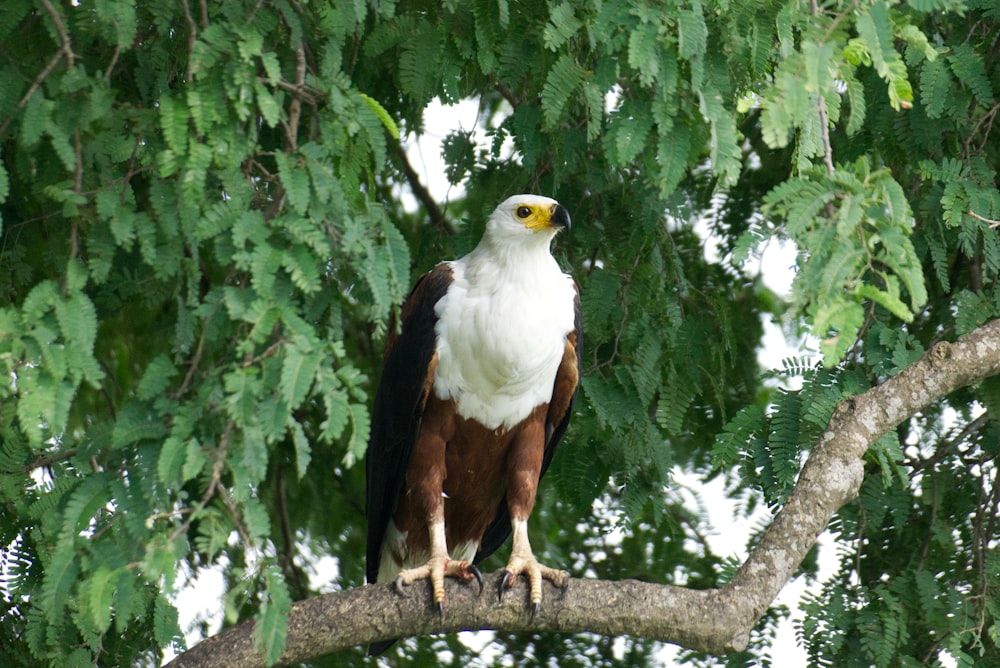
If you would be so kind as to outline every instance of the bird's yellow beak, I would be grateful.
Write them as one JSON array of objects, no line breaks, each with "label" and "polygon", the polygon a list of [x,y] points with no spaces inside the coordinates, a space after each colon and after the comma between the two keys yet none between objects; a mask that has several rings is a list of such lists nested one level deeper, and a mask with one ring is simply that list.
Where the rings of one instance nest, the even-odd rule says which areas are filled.
[{"label": "bird's yellow beak", "polygon": [[537,208],[532,211],[532,215],[525,221],[525,226],[532,231],[540,231],[553,228],[560,229],[569,229],[571,225],[571,220],[567,209],[560,204],[555,204],[547,208]]}]

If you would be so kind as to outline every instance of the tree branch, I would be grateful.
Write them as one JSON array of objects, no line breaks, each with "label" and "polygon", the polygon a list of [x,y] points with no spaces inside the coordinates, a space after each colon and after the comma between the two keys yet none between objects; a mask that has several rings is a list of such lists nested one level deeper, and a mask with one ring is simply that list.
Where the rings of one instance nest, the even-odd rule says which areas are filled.
[{"label": "tree branch", "polygon": [[[446,584],[448,600],[443,617],[432,610],[429,590],[425,584],[413,585],[408,596],[399,596],[390,585],[372,585],[320,596],[293,604],[283,663],[297,662],[358,645],[399,637],[480,629],[548,631],[568,633],[586,631],[609,635],[626,634],[660,640],[715,654],[741,650],[748,642],[750,631],[789,579],[836,511],[856,496],[863,479],[863,455],[882,434],[957,389],[1000,373],[1000,320],[994,320],[952,343],[938,343],[914,364],[869,391],[840,403],[802,470],[791,496],[731,581],[717,589],[697,590],[639,582],[573,579],[565,592],[546,586],[541,610],[532,622],[522,582],[499,603],[491,592],[496,590],[500,573],[488,575],[486,592],[480,596],[477,587],[450,581]],[[176,668],[208,666],[263,666],[262,656],[253,649],[252,620],[202,641],[167,665]]]},{"label": "tree branch", "polygon": [[404,174],[416,198],[421,202],[428,214],[432,225],[451,235],[457,234],[454,226],[447,218],[433,197],[421,181],[419,175],[410,163],[402,144],[399,144],[397,152]]}]

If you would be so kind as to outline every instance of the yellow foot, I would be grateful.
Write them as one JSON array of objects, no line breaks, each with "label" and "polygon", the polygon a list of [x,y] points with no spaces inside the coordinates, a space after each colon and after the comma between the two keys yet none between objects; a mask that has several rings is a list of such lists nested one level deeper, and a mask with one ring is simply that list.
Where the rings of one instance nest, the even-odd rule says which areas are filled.
[{"label": "yellow foot", "polygon": [[542,579],[549,580],[555,587],[564,588],[569,585],[569,575],[566,571],[550,568],[539,563],[532,555],[526,557],[512,556],[504,570],[504,574],[499,584],[498,599],[502,600],[503,594],[515,584],[519,575],[523,575],[528,578],[530,590],[531,615],[533,619],[539,609],[542,596]]},{"label": "yellow foot", "polygon": [[406,595],[403,587],[422,579],[429,579],[432,585],[433,599],[439,612],[443,614],[443,605],[445,600],[444,577],[454,577],[466,582],[475,579],[479,584],[481,594],[484,584],[483,577],[479,569],[469,562],[453,560],[445,556],[443,557],[432,557],[425,565],[401,571],[395,581],[395,589],[401,595]]}]

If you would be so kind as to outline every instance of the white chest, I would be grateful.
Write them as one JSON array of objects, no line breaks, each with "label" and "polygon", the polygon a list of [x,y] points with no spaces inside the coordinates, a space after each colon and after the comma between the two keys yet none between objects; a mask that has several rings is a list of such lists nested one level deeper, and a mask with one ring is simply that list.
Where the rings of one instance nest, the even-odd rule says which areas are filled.
[{"label": "white chest", "polygon": [[452,263],[453,282],[445,296],[437,304],[438,363],[434,383],[435,394],[441,399],[455,398],[460,416],[477,420],[489,429],[512,427],[523,419],[538,405],[551,399],[554,380],[564,353],[566,335],[574,328],[574,287],[571,278],[562,273],[553,259],[546,254],[546,261],[522,267],[516,275],[509,276],[496,267],[469,265],[461,260]]}]

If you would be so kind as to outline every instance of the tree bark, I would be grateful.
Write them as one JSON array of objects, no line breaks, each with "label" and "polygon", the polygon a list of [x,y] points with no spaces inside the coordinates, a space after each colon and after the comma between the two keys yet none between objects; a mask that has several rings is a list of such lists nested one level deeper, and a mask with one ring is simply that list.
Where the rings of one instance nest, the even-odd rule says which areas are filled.
[{"label": "tree bark", "polygon": [[[410,587],[407,596],[400,596],[388,585],[371,585],[312,598],[293,605],[282,663],[294,663],[362,644],[393,638],[465,630],[493,629],[506,631],[593,632],[606,635],[626,634],[660,640],[711,653],[724,653],[745,649],[750,631],[792,575],[837,510],[857,495],[863,478],[863,458],[868,448],[884,433],[955,390],[1000,373],[1000,320],[993,320],[953,343],[938,343],[917,362],[863,394],[842,401],[809,456],[786,503],[731,581],[717,589],[699,590],[640,582],[572,579],[567,590],[559,590],[546,583],[540,612],[530,620],[526,588],[522,582],[497,602],[498,573],[488,575],[482,596],[475,584],[446,583],[447,603],[442,616],[432,609],[429,589],[424,582]],[[168,664],[171,668],[264,666],[263,657],[254,648],[251,620],[203,641]]]}]

